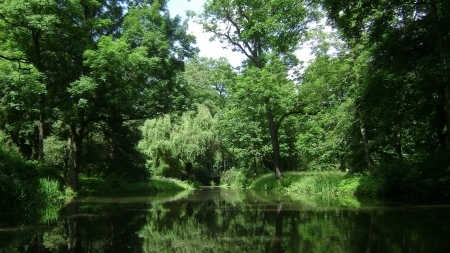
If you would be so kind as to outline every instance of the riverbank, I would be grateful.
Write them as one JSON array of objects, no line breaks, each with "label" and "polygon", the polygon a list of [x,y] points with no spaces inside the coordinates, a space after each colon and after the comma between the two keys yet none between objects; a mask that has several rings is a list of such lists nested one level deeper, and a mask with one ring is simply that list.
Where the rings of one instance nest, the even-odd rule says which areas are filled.
[{"label": "riverbank", "polygon": [[306,195],[335,195],[358,196],[372,196],[374,197],[383,195],[383,185],[381,181],[373,178],[369,179],[369,176],[363,175],[351,175],[347,173],[334,171],[335,172],[290,172],[284,173],[283,178],[278,180],[271,174],[264,175],[256,179],[249,187],[250,189],[277,192],[289,195],[297,195],[301,194]]},{"label": "riverbank", "polygon": [[170,178],[154,177],[148,181],[138,182],[131,182],[118,179],[111,179],[107,180],[93,177],[81,177],[80,180],[82,188],[76,195],[82,197],[90,196],[105,197],[128,196],[133,196],[152,195],[163,192],[172,192],[193,189],[194,186],[184,181]]}]

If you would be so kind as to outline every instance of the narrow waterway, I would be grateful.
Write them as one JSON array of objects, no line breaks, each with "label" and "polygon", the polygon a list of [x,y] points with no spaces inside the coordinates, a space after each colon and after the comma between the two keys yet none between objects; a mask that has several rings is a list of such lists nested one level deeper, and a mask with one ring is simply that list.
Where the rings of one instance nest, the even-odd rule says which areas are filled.
[{"label": "narrow waterway", "polygon": [[206,189],[148,197],[116,198],[91,198],[75,200],[59,212],[58,216],[29,224],[15,224],[0,220],[0,252],[176,252],[373,252],[447,252],[450,248],[450,206],[438,205],[408,205],[400,203],[380,203],[349,198],[311,198],[301,197],[294,199],[266,193],[240,190],[204,188]]}]

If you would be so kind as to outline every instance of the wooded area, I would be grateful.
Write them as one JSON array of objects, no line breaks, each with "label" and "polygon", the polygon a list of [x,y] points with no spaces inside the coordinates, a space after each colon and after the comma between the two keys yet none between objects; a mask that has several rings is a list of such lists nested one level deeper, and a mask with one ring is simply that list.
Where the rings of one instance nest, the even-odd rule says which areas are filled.
[{"label": "wooded area", "polygon": [[[170,16],[166,0],[1,0],[0,5],[0,146],[0,181],[7,182],[14,178],[23,179],[13,165],[23,161],[37,167],[41,176],[60,175],[67,186],[76,191],[81,190],[80,175],[142,182],[154,176],[171,177],[207,185],[211,183],[210,173],[219,173],[224,177],[240,178],[239,186],[245,186],[257,177],[270,172],[281,179],[284,171],[345,171],[370,175],[374,181],[382,182],[385,194],[450,197],[450,91],[450,2],[442,0],[409,1],[404,0],[318,1],[276,0],[207,0],[202,13],[189,13],[215,39],[247,57],[239,68],[233,68],[226,59],[199,58],[194,36],[187,33],[187,20]],[[315,58],[307,64],[296,57],[296,50],[310,44]],[[323,19],[334,29],[324,28]],[[10,189],[2,184],[2,192]]]}]

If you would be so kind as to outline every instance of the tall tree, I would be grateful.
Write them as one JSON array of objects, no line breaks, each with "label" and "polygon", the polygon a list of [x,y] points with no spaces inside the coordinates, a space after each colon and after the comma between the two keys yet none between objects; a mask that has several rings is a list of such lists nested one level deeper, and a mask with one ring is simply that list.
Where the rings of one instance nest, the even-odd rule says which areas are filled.
[{"label": "tall tree", "polygon": [[[290,0],[286,1],[280,0],[273,1],[265,0],[246,1],[242,0],[234,1],[216,0],[212,0],[205,3],[203,12],[200,16],[200,21],[203,25],[204,30],[213,34],[213,39],[224,41],[235,51],[243,53],[247,58],[247,65],[262,69],[270,61],[271,55],[276,55],[281,58],[287,63],[295,61],[293,53],[301,40],[305,38],[307,30],[307,24],[315,18],[315,9],[314,2]],[[280,162],[279,142],[276,130],[276,125],[271,107],[267,104],[268,109],[266,114],[272,146],[274,167],[274,171],[277,178],[282,177]]]},{"label": "tall tree", "polygon": [[179,82],[179,75],[184,67],[183,61],[186,56],[190,56],[195,50],[189,45],[195,38],[186,34],[187,27],[181,23],[179,18],[171,19],[166,7],[157,2],[145,3],[132,6],[128,12],[123,24],[121,38],[115,39],[112,35],[99,37],[97,49],[86,51],[84,65],[88,71],[72,84],[67,90],[71,98],[68,102],[72,109],[67,111],[64,115],[64,121],[70,125],[71,141],[73,147],[72,162],[69,172],[70,186],[75,189],[79,188],[78,177],[80,166],[83,140],[87,133],[86,128],[94,121],[119,122],[156,117],[159,113],[169,112],[182,107],[185,94]]},{"label": "tall tree", "polygon": [[[180,17],[171,18],[166,7],[166,1],[90,0],[50,0],[14,1],[6,0],[0,2],[0,55],[1,61],[10,61],[16,69],[9,72],[10,79],[19,72],[30,77],[21,79],[37,101],[27,105],[39,114],[29,114],[38,121],[39,142],[37,159],[42,162],[44,158],[43,148],[44,130],[52,130],[45,123],[50,119],[62,122],[69,126],[69,132],[71,151],[71,164],[69,172],[69,184],[74,190],[79,190],[78,175],[80,170],[83,141],[93,122],[102,121],[113,127],[127,120],[153,117],[160,113],[182,108],[186,92],[180,83],[180,73],[184,67],[183,59],[196,51],[190,44],[196,39],[187,33],[187,23],[181,21]],[[15,80],[13,85],[5,83],[9,89],[17,89]],[[39,89],[35,88],[38,83],[43,86]]]},{"label": "tall tree", "polygon": [[[448,36],[443,36],[450,31],[449,13],[450,5],[447,1],[440,0],[416,1],[395,0],[391,1],[361,1],[358,5],[350,1],[333,1],[323,0],[323,4],[333,24],[339,28],[347,41],[357,40],[368,37],[369,47],[374,47],[371,68],[376,68],[377,78],[383,76],[389,83],[398,85],[399,90],[407,91],[401,87],[410,87],[417,92],[428,87],[428,92],[422,93],[423,99],[440,100],[436,105],[428,106],[429,114],[437,116],[430,121],[440,122],[440,126],[436,127],[436,133],[431,132],[427,133],[431,135],[437,134],[441,148],[447,149],[450,142],[450,136],[446,129],[450,129],[450,74],[448,66],[449,56]],[[406,94],[389,93],[385,95],[395,95],[401,97]]]}]

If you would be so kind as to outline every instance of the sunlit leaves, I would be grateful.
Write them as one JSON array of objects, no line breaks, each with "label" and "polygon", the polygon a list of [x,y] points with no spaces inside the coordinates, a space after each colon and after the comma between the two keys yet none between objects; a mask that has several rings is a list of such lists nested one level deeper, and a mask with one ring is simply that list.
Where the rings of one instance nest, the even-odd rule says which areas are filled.
[{"label": "sunlit leaves", "polygon": [[[197,111],[192,111],[184,113],[178,120],[168,115],[161,118],[146,121],[142,129],[144,139],[139,144],[140,149],[150,157],[150,169],[155,170],[164,165],[160,163],[164,163],[170,165],[176,170],[174,162],[178,164],[181,162],[185,164],[189,163],[193,164],[201,159],[205,160],[214,159],[214,153],[219,149],[219,145],[217,126],[217,120],[212,117],[206,106],[202,105],[198,105]],[[170,175],[177,176],[177,173]]]},{"label": "sunlit leaves", "polygon": [[317,17],[314,11],[314,3],[310,2],[286,1],[268,1],[264,0],[250,1],[236,1],[212,0],[206,2],[203,12],[200,17],[200,21],[203,25],[204,30],[213,34],[215,38],[226,42],[234,51],[238,51],[246,55],[249,61],[261,68],[265,63],[267,54],[272,53],[291,56],[300,40],[305,39],[307,23]]}]

